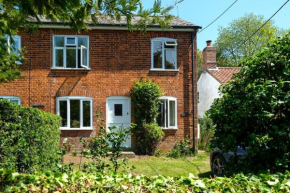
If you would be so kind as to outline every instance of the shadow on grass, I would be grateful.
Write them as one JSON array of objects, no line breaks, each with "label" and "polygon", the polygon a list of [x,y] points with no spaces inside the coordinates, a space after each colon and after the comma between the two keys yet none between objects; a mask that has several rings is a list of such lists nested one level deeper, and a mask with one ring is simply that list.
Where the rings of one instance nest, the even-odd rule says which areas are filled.
[{"label": "shadow on grass", "polygon": [[212,172],[211,171],[207,171],[209,172],[199,173],[198,176],[200,178],[211,178],[212,176]]}]

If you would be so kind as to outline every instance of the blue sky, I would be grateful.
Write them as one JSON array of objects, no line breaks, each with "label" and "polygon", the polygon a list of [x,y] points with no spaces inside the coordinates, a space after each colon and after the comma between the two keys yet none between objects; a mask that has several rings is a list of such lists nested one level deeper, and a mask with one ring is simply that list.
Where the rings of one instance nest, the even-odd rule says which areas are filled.
[{"label": "blue sky", "polygon": [[[197,47],[202,50],[206,46],[205,40],[211,40],[215,41],[218,36],[218,27],[221,26],[226,27],[232,20],[237,19],[241,17],[246,13],[253,13],[257,15],[263,15],[267,19],[273,15],[287,0],[238,0],[222,17],[209,27],[205,30],[198,34],[197,39],[198,37]],[[200,26],[205,27],[215,19],[236,0],[185,0],[178,5],[179,17],[183,19],[191,22]],[[281,28],[286,29],[290,29],[290,2],[285,5],[281,11],[276,14],[273,19],[275,21],[275,25]],[[149,8],[153,6],[154,0],[142,0],[144,7]],[[162,0],[162,5],[167,6],[172,5],[176,0]],[[172,14],[176,16],[177,14],[177,10],[176,8],[172,10]]]}]

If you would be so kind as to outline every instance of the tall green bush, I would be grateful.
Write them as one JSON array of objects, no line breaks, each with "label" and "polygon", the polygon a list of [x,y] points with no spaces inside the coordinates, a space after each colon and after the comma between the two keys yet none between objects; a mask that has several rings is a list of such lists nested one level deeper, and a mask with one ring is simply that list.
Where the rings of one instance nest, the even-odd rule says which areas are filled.
[{"label": "tall green bush", "polygon": [[163,137],[164,135],[162,128],[157,125],[156,120],[158,113],[160,102],[159,97],[163,94],[161,89],[158,84],[153,82],[149,79],[141,79],[140,81],[136,82],[134,86],[131,90],[131,99],[134,107],[134,111],[135,121],[136,125],[133,126],[133,129],[137,136],[137,148],[139,153],[144,154],[153,155],[155,151],[157,146]]},{"label": "tall green bush", "polygon": [[209,117],[205,115],[204,117],[200,118],[198,118],[198,122],[200,126],[200,138],[198,144],[199,149],[206,150],[206,151],[210,151],[210,141],[214,135],[214,125],[212,121]]},{"label": "tall green bush", "polygon": [[241,159],[242,164],[240,169],[247,169],[252,171],[265,170],[269,170],[272,172],[289,170],[290,166],[290,84],[290,31],[282,39],[278,38],[270,44],[259,53],[241,62],[242,69],[233,79],[235,80],[221,87],[222,98],[216,99],[208,112],[216,127],[215,137],[212,143],[212,147],[218,146],[222,151],[236,151],[237,145],[247,149],[247,155],[245,159]]},{"label": "tall green bush", "polygon": [[59,147],[60,133],[59,128],[61,123],[61,119],[59,116],[42,111],[37,109],[24,107],[12,104],[11,102],[4,100],[0,100],[0,167],[4,168],[13,169],[17,171],[27,173],[36,170],[48,170],[54,168],[59,160],[59,153],[58,155]]}]

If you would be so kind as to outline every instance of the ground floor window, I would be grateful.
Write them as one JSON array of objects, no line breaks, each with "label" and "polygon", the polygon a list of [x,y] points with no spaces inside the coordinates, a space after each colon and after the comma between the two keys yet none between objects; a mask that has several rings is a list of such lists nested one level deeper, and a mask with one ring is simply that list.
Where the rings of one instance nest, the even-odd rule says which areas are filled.
[{"label": "ground floor window", "polygon": [[160,98],[160,102],[161,102],[159,109],[159,114],[157,118],[157,121],[158,125],[164,129],[177,129],[177,99],[173,97],[169,97],[165,96]]},{"label": "ground floor window", "polygon": [[15,104],[21,105],[21,101],[19,97],[11,96],[6,96],[0,95],[0,99],[4,99],[10,101]]},{"label": "ground floor window", "polygon": [[61,116],[62,118],[62,124],[60,129],[74,130],[81,129],[92,129],[93,112],[92,109],[92,98],[87,97],[69,96],[67,97],[58,97],[57,100],[57,115]]}]

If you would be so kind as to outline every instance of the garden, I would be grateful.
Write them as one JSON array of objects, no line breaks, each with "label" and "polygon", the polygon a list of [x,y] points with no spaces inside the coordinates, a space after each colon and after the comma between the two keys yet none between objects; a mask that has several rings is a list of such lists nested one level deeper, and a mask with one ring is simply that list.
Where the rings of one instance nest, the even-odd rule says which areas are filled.
[{"label": "garden", "polygon": [[[61,123],[61,117],[40,110],[16,105],[4,100],[0,100],[0,192],[290,192],[290,132],[289,127],[290,105],[290,34],[280,39],[276,39],[258,54],[241,62],[242,68],[241,72],[234,77],[234,81],[221,87],[223,97],[215,101],[202,124],[205,129],[202,134],[203,138],[199,144],[202,149],[209,150],[214,147],[219,147],[222,152],[234,151],[238,146],[246,150],[246,156],[241,159],[235,152],[230,162],[226,164],[227,172],[224,176],[216,177],[210,175],[209,157],[207,153],[196,153],[192,150],[188,139],[178,142],[171,151],[165,153],[158,150],[158,145],[162,139],[164,134],[156,122],[159,100],[162,93],[157,84],[147,79],[140,79],[132,89],[131,95],[136,121],[131,127],[130,131],[123,128],[110,128],[113,132],[105,133],[104,119],[96,112],[99,131],[90,141],[80,140],[84,148],[79,152],[67,152],[69,145],[64,138],[60,146],[60,134],[59,127]],[[131,159],[122,156],[122,145],[131,131],[137,136],[137,146],[138,152],[141,156]],[[69,162],[68,155],[75,158],[73,162]]]}]

